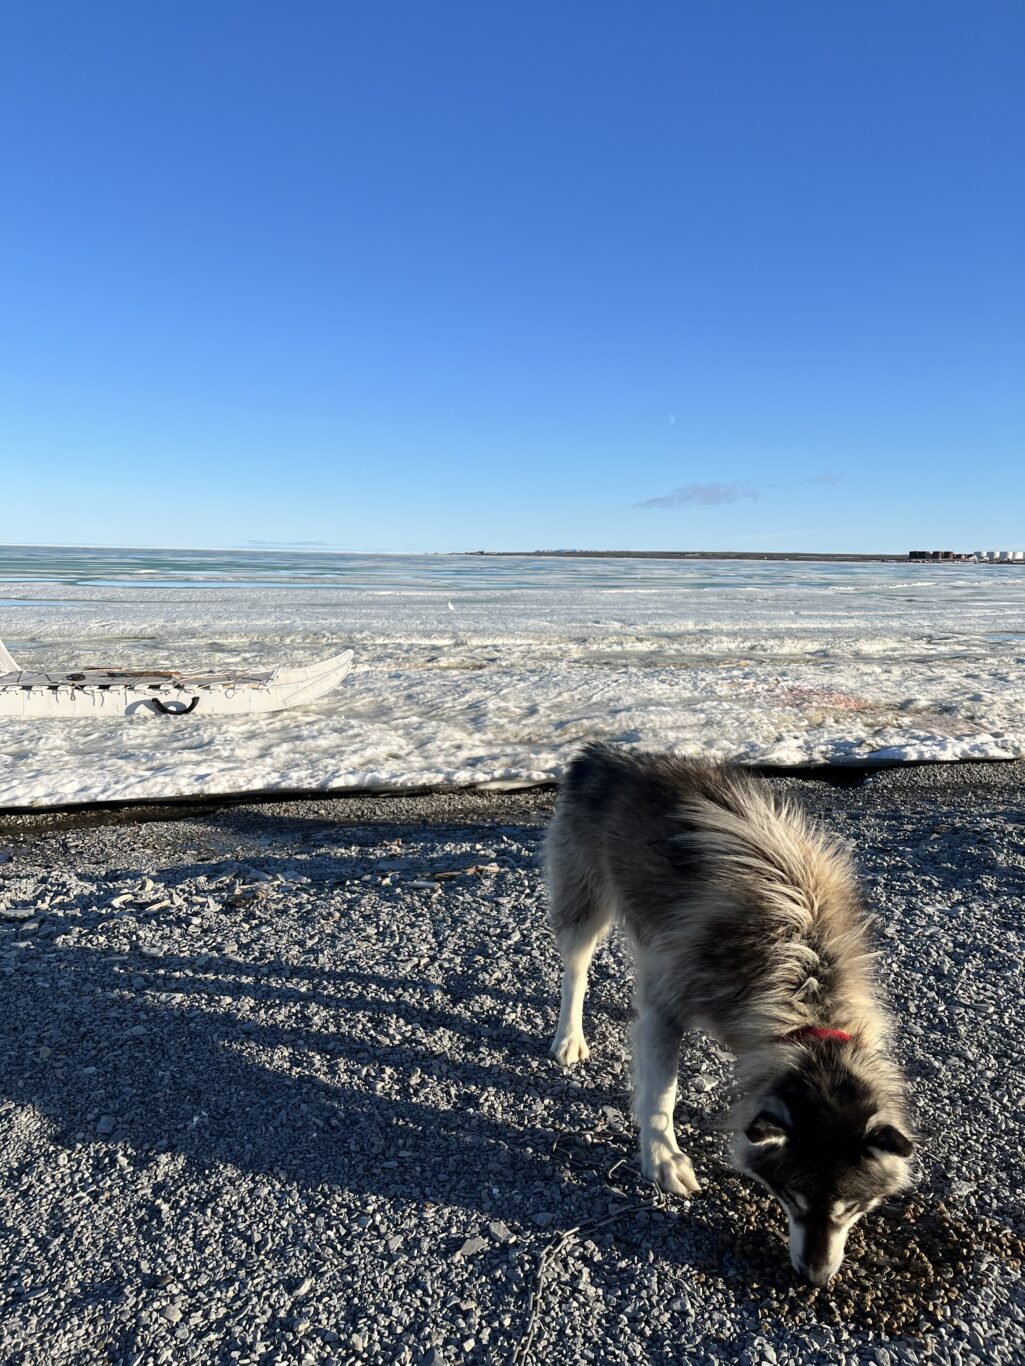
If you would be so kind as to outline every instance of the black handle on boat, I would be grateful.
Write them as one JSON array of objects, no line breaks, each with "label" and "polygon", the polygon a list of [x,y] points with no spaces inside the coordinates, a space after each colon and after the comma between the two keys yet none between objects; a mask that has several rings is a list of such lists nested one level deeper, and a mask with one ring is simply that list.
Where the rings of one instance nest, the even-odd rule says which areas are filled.
[{"label": "black handle on boat", "polygon": [[156,698],[150,699],[158,710],[160,712],[167,715],[182,716],[189,714],[196,708],[200,699],[198,695],[193,697],[190,703],[186,706],[177,708],[168,705]]}]

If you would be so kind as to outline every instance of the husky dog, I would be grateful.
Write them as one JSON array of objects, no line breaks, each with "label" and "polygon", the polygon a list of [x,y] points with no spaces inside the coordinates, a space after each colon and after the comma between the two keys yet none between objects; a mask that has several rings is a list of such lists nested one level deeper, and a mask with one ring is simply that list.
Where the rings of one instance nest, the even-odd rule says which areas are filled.
[{"label": "husky dog", "polygon": [[700,1189],[690,1162],[677,1144],[673,1120],[681,1036],[690,1026],[703,1028],[737,1056],[738,1101],[731,1116],[735,1165],[770,1189],[788,1214],[792,1265],[810,1281],[824,1285],[841,1266],[849,1229],[867,1211],[909,1184],[911,1151],[900,1071],[885,1053],[887,1019],[875,995],[865,921],[849,856],[792,804],[777,797],[766,783],[737,767],[591,745],[573,760],[564,778],[545,848],[550,920],[564,967],[560,1016],[551,1052],[566,1067],[589,1057],[581,1020],[587,973],[595,946],[614,918],[624,925],[636,962],[633,1082],[643,1172],[664,1190],[688,1196]]}]

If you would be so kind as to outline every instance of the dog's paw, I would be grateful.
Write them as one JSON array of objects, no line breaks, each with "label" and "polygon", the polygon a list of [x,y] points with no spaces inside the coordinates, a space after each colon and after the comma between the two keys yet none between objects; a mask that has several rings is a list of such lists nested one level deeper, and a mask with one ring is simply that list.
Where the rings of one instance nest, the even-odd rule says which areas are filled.
[{"label": "dog's paw", "polygon": [[551,1055],[557,1059],[563,1066],[568,1067],[578,1062],[585,1061],[590,1057],[589,1049],[582,1032],[568,1032],[564,1034],[556,1034],[550,1049]]},{"label": "dog's paw", "polygon": [[663,1191],[689,1198],[700,1191],[700,1186],[690,1162],[684,1153],[664,1153],[643,1162],[644,1174]]}]

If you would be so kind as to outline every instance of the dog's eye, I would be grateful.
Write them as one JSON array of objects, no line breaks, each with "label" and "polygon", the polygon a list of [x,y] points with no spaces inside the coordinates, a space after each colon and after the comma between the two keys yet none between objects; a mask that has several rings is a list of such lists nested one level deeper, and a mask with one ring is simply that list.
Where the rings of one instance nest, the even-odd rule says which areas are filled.
[{"label": "dog's eye", "polygon": [[831,1217],[837,1222],[846,1222],[860,1217],[867,1212],[869,1206],[859,1201],[840,1203],[834,1206]]}]

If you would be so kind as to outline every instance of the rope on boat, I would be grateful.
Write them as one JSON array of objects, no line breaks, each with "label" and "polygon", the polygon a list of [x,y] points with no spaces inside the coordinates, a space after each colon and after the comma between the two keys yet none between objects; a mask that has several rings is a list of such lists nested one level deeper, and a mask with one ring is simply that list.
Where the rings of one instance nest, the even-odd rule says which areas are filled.
[{"label": "rope on boat", "polygon": [[195,709],[200,699],[198,695],[195,695],[187,706],[179,706],[169,705],[154,697],[150,699],[159,712],[163,714],[175,716],[182,716],[187,715]]}]

